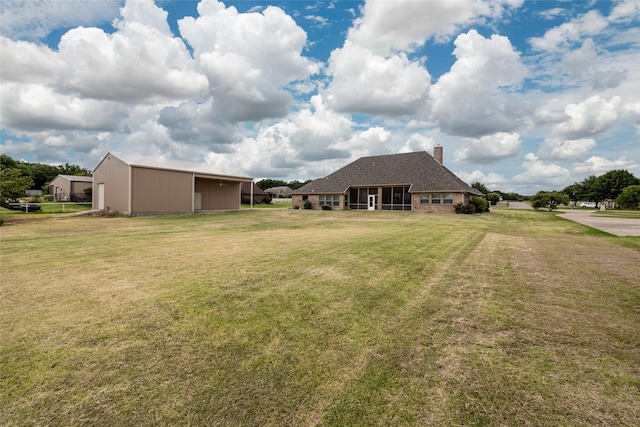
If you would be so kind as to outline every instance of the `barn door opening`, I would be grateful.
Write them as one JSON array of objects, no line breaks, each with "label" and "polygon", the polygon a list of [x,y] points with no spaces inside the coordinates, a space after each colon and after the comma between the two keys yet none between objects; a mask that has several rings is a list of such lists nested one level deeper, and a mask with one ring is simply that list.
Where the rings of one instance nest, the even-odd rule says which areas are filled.
[{"label": "barn door opening", "polygon": [[201,194],[201,193],[196,192],[194,195],[194,210],[196,210],[197,211],[202,209]]},{"label": "barn door opening", "polygon": [[103,184],[98,184],[98,209],[100,210],[104,210],[105,206],[104,193],[104,184],[102,183]]}]

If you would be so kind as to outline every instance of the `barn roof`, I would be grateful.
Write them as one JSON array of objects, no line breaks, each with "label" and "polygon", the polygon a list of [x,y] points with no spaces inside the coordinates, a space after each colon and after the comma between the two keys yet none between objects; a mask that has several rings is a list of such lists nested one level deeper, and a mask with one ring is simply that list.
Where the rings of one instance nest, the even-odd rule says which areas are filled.
[{"label": "barn roof", "polygon": [[465,192],[480,195],[481,193],[460,179],[426,152],[418,152],[365,157],[359,159],[323,178],[317,179],[294,191],[294,194],[325,193],[345,193],[349,187],[384,186],[410,186],[410,192]]},{"label": "barn roof", "polygon": [[71,181],[78,182],[86,182],[91,183],[93,179],[91,176],[84,176],[68,175],[60,174],[55,177],[59,177],[71,182]]},{"label": "barn roof", "polygon": [[[206,164],[199,163],[181,160],[169,159],[162,157],[150,157],[133,154],[117,155],[113,153],[107,153],[103,160],[111,155],[117,158],[123,162],[133,167],[137,167],[184,172],[191,172],[199,175],[216,177],[251,182],[254,178],[235,175],[228,173],[229,171]],[[100,164],[93,170],[97,169]]]}]

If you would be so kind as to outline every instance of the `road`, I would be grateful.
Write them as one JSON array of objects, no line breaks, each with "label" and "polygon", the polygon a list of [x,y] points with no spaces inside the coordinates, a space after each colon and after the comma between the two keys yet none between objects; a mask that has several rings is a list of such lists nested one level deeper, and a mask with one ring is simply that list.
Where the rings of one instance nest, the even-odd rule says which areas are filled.
[{"label": "road", "polygon": [[618,236],[640,236],[640,219],[611,217],[594,215],[595,211],[574,209],[576,210],[559,210],[559,216],[609,233]]},{"label": "road", "polygon": [[[557,210],[558,215],[566,219],[574,221],[600,230],[618,236],[640,236],[640,219],[611,217],[596,215],[594,210],[569,209],[564,210]],[[521,202],[509,201],[509,209],[533,209],[527,202]]]}]

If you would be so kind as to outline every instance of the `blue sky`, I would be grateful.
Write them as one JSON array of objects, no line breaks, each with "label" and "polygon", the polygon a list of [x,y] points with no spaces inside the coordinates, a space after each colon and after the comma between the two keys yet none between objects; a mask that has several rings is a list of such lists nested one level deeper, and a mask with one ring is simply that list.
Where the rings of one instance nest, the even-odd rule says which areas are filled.
[{"label": "blue sky", "polygon": [[139,0],[129,1],[3,0],[1,6],[0,93],[1,152],[22,160],[55,164],[71,163],[92,169],[107,152],[144,155],[204,163],[220,172],[288,180],[321,177],[362,156],[432,150],[436,144],[444,146],[444,164],[468,182],[479,181],[491,189],[531,194],[539,190],[554,190],[613,169],[626,169],[640,177],[640,1],[407,0],[367,1],[203,1]]}]

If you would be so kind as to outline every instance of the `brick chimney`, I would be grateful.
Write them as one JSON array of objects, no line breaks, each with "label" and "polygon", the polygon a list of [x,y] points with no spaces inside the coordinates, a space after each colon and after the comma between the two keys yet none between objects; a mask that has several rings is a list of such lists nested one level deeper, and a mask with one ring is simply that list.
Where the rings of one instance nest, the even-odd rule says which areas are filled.
[{"label": "brick chimney", "polygon": [[437,161],[441,164],[443,164],[443,147],[439,145],[438,145],[434,147],[434,159]]}]

